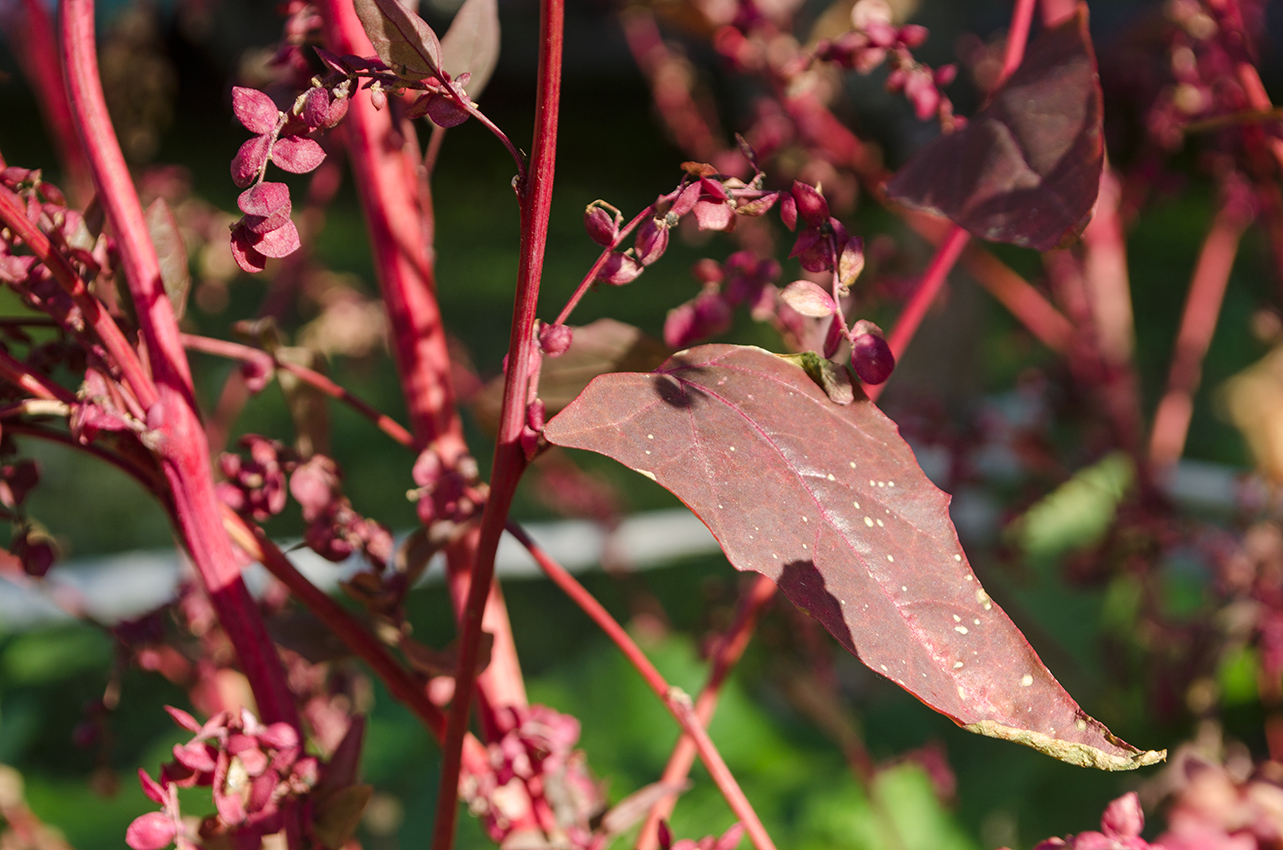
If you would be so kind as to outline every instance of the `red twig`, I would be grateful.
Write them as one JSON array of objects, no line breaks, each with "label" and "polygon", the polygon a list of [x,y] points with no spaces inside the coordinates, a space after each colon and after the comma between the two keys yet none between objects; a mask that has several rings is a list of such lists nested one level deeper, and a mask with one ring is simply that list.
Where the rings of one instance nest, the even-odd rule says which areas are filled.
[{"label": "red twig", "polygon": [[0,350],[0,378],[20,388],[25,392],[37,398],[60,401],[68,405],[75,404],[77,400],[74,395],[42,374],[34,371],[4,351]]},{"label": "red twig", "polygon": [[1149,447],[1149,459],[1156,471],[1161,471],[1177,461],[1182,453],[1193,411],[1193,396],[1201,378],[1201,366],[1213,336],[1240,239],[1250,219],[1246,204],[1240,199],[1230,198],[1220,207],[1205,238],[1193,274],[1171,363],[1166,392],[1156,409]]},{"label": "red twig", "polygon": [[238,343],[190,334],[182,334],[183,345],[189,349],[232,359],[278,368],[289,372],[300,380],[322,393],[347,405],[368,419],[394,440],[410,450],[414,448],[414,438],[402,425],[356,396],[324,375],[301,365],[277,359],[267,352]]},{"label": "red twig", "polygon": [[457,814],[457,801],[446,789],[458,788],[460,746],[469,715],[484,610],[491,593],[495,555],[516,486],[527,462],[520,439],[526,424],[528,383],[538,355],[534,334],[539,288],[549,222],[555,166],[564,28],[564,0],[541,0],[539,62],[532,153],[526,180],[519,187],[522,232],[520,258],[499,431],[495,449],[491,490],[483,513],[464,616],[455,676],[456,684],[443,751],[442,769],[432,850],[449,850],[453,843]]},{"label": "red twig", "polygon": [[[743,824],[757,850],[773,850],[774,845],[759,818],[705,730],[704,722],[686,694],[669,684],[623,628],[577,580],[546,553],[515,523],[508,523],[508,530],[530,553],[540,567],[607,635],[624,654],[682,727],[735,815]],[[742,636],[731,637],[732,641],[748,641],[747,629]],[[729,649],[737,656],[743,650],[743,645]],[[715,701],[714,696],[705,708],[710,714]],[[760,595],[760,589],[756,588],[754,595]]]},{"label": "red twig", "polygon": [[[713,661],[708,677],[695,702],[695,712],[700,724],[706,728],[711,720],[720,696],[720,688],[742,655],[755,628],[759,616],[766,606],[776,596],[777,586],[770,579],[759,575],[741,601],[734,623],[718,643],[713,653]],[[662,784],[676,786],[685,780],[697,754],[695,743],[689,736],[683,734],[674,748],[660,780]],[[653,806],[641,828],[636,846],[637,850],[655,850],[658,844],[658,822],[669,817],[677,801],[677,794],[670,794]]]},{"label": "red twig", "polygon": [[155,380],[152,405],[139,396],[147,409],[148,427],[160,437],[157,453],[170,489],[177,523],[186,547],[208,591],[219,620],[235,648],[264,720],[287,722],[301,731],[300,722],[279,657],[256,607],[240,576],[239,566],[221,522],[203,429],[197,416],[189,369],[172,306],[162,286],[159,264],[146,227],[140,203],[107,113],[98,73],[92,0],[67,0],[60,6],[61,56],[77,127],[106,214],[115,232],[123,270]]}]

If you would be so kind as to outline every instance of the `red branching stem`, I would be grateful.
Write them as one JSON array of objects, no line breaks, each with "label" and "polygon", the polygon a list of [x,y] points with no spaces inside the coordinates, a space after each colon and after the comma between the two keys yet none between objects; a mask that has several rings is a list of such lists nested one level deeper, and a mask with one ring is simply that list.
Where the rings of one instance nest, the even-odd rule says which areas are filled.
[{"label": "red branching stem", "polygon": [[43,0],[21,0],[20,8],[14,7],[13,14],[18,19],[10,34],[9,43],[14,50],[30,85],[36,93],[39,106],[64,169],[68,192],[80,203],[88,203],[92,195],[93,187],[82,147],[76,134],[72,113],[63,80],[49,7]]},{"label": "red branching stem", "polygon": [[1016,0],[1004,52],[1004,59],[999,80],[1006,80],[1021,64],[1028,39],[1034,11],[1038,0]]},{"label": "red branching stem", "polygon": [[409,449],[414,449],[414,438],[405,427],[322,374],[304,366],[275,358],[267,352],[234,342],[189,334],[182,334],[181,339],[187,349],[246,362],[254,363],[288,371],[300,380],[322,393],[347,405],[371,421],[396,442]]},{"label": "red branching stem", "polygon": [[494,461],[490,495],[482,516],[467,603],[463,613],[461,641],[455,674],[455,688],[445,742],[432,849],[449,850],[453,844],[457,815],[457,799],[447,790],[459,787],[460,747],[466,729],[472,695],[485,605],[491,593],[495,555],[515,490],[527,462],[520,438],[526,425],[528,383],[538,355],[534,331],[554,180],[564,34],[564,0],[541,0],[539,62],[532,153],[526,180],[518,188],[521,213],[521,245],[506,377]]},{"label": "red branching stem", "polygon": [[[508,523],[508,530],[529,552],[546,575],[600,627],[627,658],[668,709],[692,741],[696,750],[733,812],[743,824],[757,850],[770,850],[774,845],[757,815],[706,732],[704,722],[686,694],[669,684],[624,629],[575,578],[545,552],[516,523]],[[741,637],[731,636],[730,641],[748,642],[748,630]],[[743,651],[743,645],[727,650],[738,656]],[[705,709],[711,714],[715,699]]]},{"label": "red branching stem", "polygon": [[60,401],[68,405],[75,404],[77,400],[74,395],[42,374],[37,372],[0,349],[0,378],[20,388],[25,392],[37,398]]},{"label": "red branching stem", "polygon": [[1166,392],[1156,409],[1149,447],[1150,461],[1156,472],[1168,468],[1178,460],[1184,448],[1193,411],[1193,396],[1200,382],[1202,362],[1212,339],[1241,236],[1249,221],[1243,203],[1230,199],[1218,210],[1202,246],[1192,277],[1171,363]]},{"label": "red branching stem", "polygon": [[[695,711],[700,724],[707,728],[718,702],[722,685],[742,655],[755,629],[759,616],[766,606],[776,596],[777,586],[769,578],[759,575],[741,601],[735,620],[713,650],[713,662],[707,680],[695,701]],[[674,748],[660,780],[665,785],[678,785],[686,779],[697,755],[695,743],[689,736],[683,735]],[[653,806],[642,826],[636,846],[637,850],[654,850],[658,845],[657,824],[670,816],[678,798],[673,794],[665,797]]]},{"label": "red branching stem", "polygon": [[[1050,349],[1059,353],[1065,353],[1074,338],[1074,325],[1044,296],[1021,276],[975,241],[971,241],[966,246],[959,261],[963,268],[1037,338]],[[938,246],[950,229],[949,222],[939,217],[904,209],[901,219],[923,238]]]},{"label": "red branching stem", "polygon": [[97,299],[93,297],[70,263],[52,244],[48,237],[27,219],[15,196],[0,186],[0,222],[22,240],[72,298],[80,309],[85,321],[94,331],[140,404],[147,408],[156,400],[156,389],[136,353],[114,320]]},{"label": "red branching stem", "polygon": [[302,730],[280,659],[256,606],[240,576],[239,566],[220,519],[205,436],[196,411],[189,369],[172,306],[163,288],[159,267],[139,202],[107,112],[97,67],[92,0],[68,0],[60,6],[61,56],[77,127],[104,209],[115,232],[123,269],[155,381],[154,404],[146,404],[149,428],[159,436],[158,454],[173,500],[174,513],[183,541],[211,597],[217,615],[239,657],[258,704],[259,714],[269,722],[284,721]]},{"label": "red branching stem", "polygon": [[[969,240],[968,231],[954,224],[939,246],[915,291],[897,320],[887,341],[898,362],[912,339],[927,311],[938,295],[955,263]],[[872,400],[876,400],[885,384],[865,387],[866,392]]]}]

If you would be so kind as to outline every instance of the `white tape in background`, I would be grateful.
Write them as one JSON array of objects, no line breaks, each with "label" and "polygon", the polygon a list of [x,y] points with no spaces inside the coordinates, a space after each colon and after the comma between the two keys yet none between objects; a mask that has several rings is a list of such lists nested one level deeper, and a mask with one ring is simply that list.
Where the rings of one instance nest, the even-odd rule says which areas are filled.
[{"label": "white tape in background", "polygon": [[[18,584],[0,576],[0,633],[20,631],[53,621],[69,619],[71,610],[80,610],[102,623],[112,623],[154,610],[174,597],[178,585],[192,571],[174,552],[139,551],[57,564],[44,580]],[[719,552],[719,547],[705,526],[689,512],[681,508],[633,515],[623,521],[608,544],[605,529],[589,521],[574,520],[525,524],[528,533],[559,563],[573,573],[600,567],[607,544],[632,569],[651,569],[679,560]],[[1264,484],[1228,467],[1196,461],[1181,461],[1167,485],[1168,494],[1185,509],[1198,513],[1230,513],[1245,498],[1265,505]],[[994,540],[999,530],[1000,505],[983,486],[957,490],[950,510],[963,542],[983,544]],[[336,565],[301,547],[287,552],[294,565],[316,585],[328,591],[364,566],[358,557]],[[496,570],[503,579],[536,578],[542,573],[523,547],[505,534],[497,554]],[[927,475],[938,482],[948,469],[947,449],[930,447],[916,452]],[[244,573],[251,589],[259,592],[269,577],[257,563]],[[442,567],[435,563],[424,578],[429,582],[440,580]],[[992,480],[1005,476],[997,467],[981,471]]]}]

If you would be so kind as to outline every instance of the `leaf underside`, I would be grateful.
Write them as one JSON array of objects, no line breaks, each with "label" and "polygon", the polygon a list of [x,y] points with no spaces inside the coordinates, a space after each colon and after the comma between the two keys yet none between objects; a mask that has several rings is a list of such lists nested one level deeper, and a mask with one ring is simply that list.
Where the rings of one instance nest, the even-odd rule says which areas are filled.
[{"label": "leaf underside", "polygon": [[838,406],[796,365],[758,348],[711,345],[677,353],[655,372],[602,375],[544,429],[553,444],[603,453],[658,482],[689,506],[717,538],[734,567],[768,575],[793,602],[819,620],[845,648],[869,666],[970,731],[1015,741],[1075,764],[1110,770],[1130,769],[1160,761],[1166,753],[1140,751],[1112,735],[1104,725],[1085,714],[1049,672],[1017,628],[983,590],[967,562],[948,514],[949,497],[929,482],[892,421],[865,399]]},{"label": "leaf underside", "polygon": [[958,131],[938,137],[920,149],[886,185],[887,196],[905,205],[945,216],[982,239],[1016,244],[1044,251],[1063,246],[1077,238],[1088,223],[1098,194],[1104,154],[1102,94],[1084,5],[1080,3],[1075,16],[1043,32],[1027,49],[1024,62],[993,95],[991,101]]}]

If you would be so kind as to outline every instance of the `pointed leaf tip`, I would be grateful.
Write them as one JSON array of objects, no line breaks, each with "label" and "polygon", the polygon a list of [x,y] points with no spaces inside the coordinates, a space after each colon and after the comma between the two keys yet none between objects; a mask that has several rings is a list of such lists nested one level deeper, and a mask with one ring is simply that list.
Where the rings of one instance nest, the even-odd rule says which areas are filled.
[{"label": "pointed leaf tip", "polygon": [[1155,763],[1165,754],[1132,748],[1086,714],[1052,676],[1014,624],[983,590],[966,560],[948,513],[949,497],[929,482],[893,423],[863,397],[839,406],[796,364],[757,348],[709,345],[677,353],[652,374],[618,373],[597,377],[577,399],[547,424],[544,434],[553,444],[603,453],[656,481],[679,497],[709,527],[735,568],[763,573],[863,662],[969,730],[1021,743],[1075,764],[1117,771]]}]

